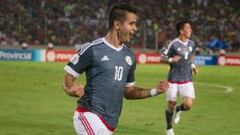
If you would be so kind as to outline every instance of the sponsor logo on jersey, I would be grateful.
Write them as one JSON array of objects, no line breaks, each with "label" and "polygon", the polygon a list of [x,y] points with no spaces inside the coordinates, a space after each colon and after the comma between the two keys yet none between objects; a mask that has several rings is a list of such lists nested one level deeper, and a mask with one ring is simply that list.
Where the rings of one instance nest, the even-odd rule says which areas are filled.
[{"label": "sponsor logo on jersey", "polygon": [[101,59],[101,61],[109,61],[110,60],[107,55],[104,55]]}]

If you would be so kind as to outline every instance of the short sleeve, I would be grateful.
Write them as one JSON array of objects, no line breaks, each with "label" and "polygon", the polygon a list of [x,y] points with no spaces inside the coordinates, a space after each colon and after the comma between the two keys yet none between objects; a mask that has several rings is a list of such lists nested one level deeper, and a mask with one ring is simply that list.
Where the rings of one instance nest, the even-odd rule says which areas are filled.
[{"label": "short sleeve", "polygon": [[168,44],[167,48],[163,51],[163,56],[167,58],[171,57],[171,56],[173,52],[173,45],[174,47],[173,42],[169,43],[171,44]]},{"label": "short sleeve", "polygon": [[68,63],[65,67],[64,70],[69,73],[75,77],[77,77],[82,73],[88,68],[92,65],[93,61],[93,54],[92,47],[85,49],[83,53],[83,51],[80,51],[74,56],[73,57]]},{"label": "short sleeve", "polygon": [[135,84],[135,73],[136,65],[136,61],[137,60],[133,59],[133,64],[129,72],[127,79],[126,87],[134,86]]}]

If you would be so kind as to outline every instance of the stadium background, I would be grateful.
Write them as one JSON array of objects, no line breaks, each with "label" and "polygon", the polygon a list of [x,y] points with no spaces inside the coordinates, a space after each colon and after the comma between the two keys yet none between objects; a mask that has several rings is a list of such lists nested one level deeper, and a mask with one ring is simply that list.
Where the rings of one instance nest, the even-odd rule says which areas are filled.
[{"label": "stadium background", "polygon": [[[196,83],[197,95],[196,104],[191,112],[183,116],[183,120],[181,124],[176,126],[176,134],[193,135],[201,135],[205,134],[220,135],[237,135],[240,133],[238,120],[240,119],[239,111],[240,93],[239,74],[240,56],[239,52],[240,44],[240,9],[239,11],[240,1],[236,0],[155,0],[101,0],[103,1],[92,0],[1,0],[0,9],[0,120],[0,135],[59,135],[74,134],[71,121],[72,113],[74,109],[76,99],[66,96],[62,90],[61,84],[65,62],[69,60],[77,48],[85,42],[101,37],[106,33],[107,18],[106,13],[115,2],[128,2],[134,5],[138,8],[140,13],[139,30],[134,39],[129,47],[135,51],[139,63],[148,63],[146,64],[140,64],[137,69],[137,84],[144,87],[154,87],[155,82],[160,78],[166,78],[168,67],[163,64],[159,64],[161,49],[166,46],[169,41],[176,36],[174,24],[179,20],[189,18],[193,23],[193,39],[199,48],[195,62],[199,65],[200,74],[193,77]],[[151,99],[138,101],[124,101],[124,108],[116,134],[121,135],[145,135],[164,134],[165,131],[164,116],[165,101],[164,96]],[[206,66],[219,64],[224,66]],[[83,76],[80,81],[86,81]]]},{"label": "stadium background", "polygon": [[45,46],[49,43],[52,43],[56,46],[72,46],[76,44],[81,44],[103,36],[106,32],[107,20],[107,13],[112,5],[117,1],[128,2],[134,5],[138,8],[140,17],[139,24],[139,31],[132,42],[132,47],[145,51],[144,49],[154,49],[157,51],[165,45],[171,39],[175,37],[175,23],[182,19],[188,19],[192,20],[194,33],[192,38],[200,48],[202,54],[209,53],[206,47],[209,41],[215,38],[222,40],[229,45],[228,51],[235,52],[239,51],[240,35],[240,12],[239,8],[240,2],[237,0],[224,0],[220,1],[216,0],[150,0],[143,0],[139,1],[135,0],[104,0],[100,1],[94,0],[36,0],[32,1],[26,0],[1,0],[0,25],[0,41],[1,45],[11,44],[12,45],[20,45],[24,42],[34,46],[37,45],[41,45]]}]

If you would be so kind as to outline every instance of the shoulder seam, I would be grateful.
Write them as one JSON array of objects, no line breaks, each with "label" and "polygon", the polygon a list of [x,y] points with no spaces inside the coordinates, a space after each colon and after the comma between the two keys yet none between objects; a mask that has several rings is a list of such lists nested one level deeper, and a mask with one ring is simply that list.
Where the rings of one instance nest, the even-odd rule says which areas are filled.
[{"label": "shoulder seam", "polygon": [[173,44],[177,41],[177,38],[175,38],[175,39],[171,41],[168,45],[166,49],[163,53],[165,55],[167,55],[169,50]]},{"label": "shoulder seam", "polygon": [[195,42],[192,40],[188,40],[193,43]]},{"label": "shoulder seam", "polygon": [[82,55],[86,50],[92,46],[96,45],[103,42],[102,38],[98,39],[93,41],[94,42],[89,43],[89,42],[84,44],[81,48],[79,52],[79,55]]},{"label": "shoulder seam", "polygon": [[168,48],[166,49],[170,49],[170,47],[177,41],[178,41],[177,38],[173,40],[168,44]]}]

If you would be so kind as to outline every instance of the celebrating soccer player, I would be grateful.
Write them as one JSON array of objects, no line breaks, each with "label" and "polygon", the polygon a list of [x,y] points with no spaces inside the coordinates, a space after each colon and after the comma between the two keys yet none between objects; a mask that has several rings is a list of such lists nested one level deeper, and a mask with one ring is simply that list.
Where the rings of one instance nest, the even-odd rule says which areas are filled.
[{"label": "celebrating soccer player", "polygon": [[[161,81],[158,83],[156,88],[148,89],[139,88],[134,86],[135,82],[134,75],[136,64],[134,53],[123,44],[130,41],[137,30],[136,22],[137,20],[137,13],[135,9],[129,5],[125,4],[121,4],[113,7],[110,12],[109,17],[109,23],[108,34],[104,37],[83,45],[76,55],[64,68],[66,72],[64,79],[64,89],[66,93],[72,96],[81,97],[78,101],[78,105],[74,115],[74,126],[78,135],[109,135],[113,134],[114,130],[117,126],[121,111],[123,97],[130,99],[141,99],[157,95],[165,92],[168,87],[167,81]],[[80,85],[75,85],[74,83],[77,77],[84,72],[86,72],[86,77],[87,81],[86,86]]]},{"label": "celebrating soccer player", "polygon": [[[194,51],[195,45],[193,41],[189,39],[192,33],[191,25],[189,21],[181,21],[176,24],[176,28],[178,36],[178,37],[173,40],[164,51],[163,54],[166,60],[169,62],[170,68],[168,75],[169,86],[167,94],[168,106],[165,113],[166,114],[167,130],[167,135],[174,135],[173,126],[172,127],[173,116],[174,118],[174,122],[175,124],[179,123],[180,117],[180,113],[183,111],[187,111],[192,107],[193,101],[195,97],[194,87],[192,81],[192,73],[197,74],[196,66],[194,64]],[[179,105],[176,105],[177,97],[178,93],[179,94],[181,95],[183,99],[183,103]]]}]

